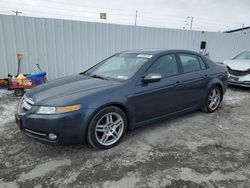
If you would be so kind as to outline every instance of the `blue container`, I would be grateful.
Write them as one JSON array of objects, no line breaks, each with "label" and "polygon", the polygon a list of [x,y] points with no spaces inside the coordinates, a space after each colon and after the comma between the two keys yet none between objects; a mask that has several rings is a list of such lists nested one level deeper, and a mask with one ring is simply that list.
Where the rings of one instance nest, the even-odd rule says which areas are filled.
[{"label": "blue container", "polygon": [[32,84],[37,85],[38,85],[42,84],[46,82],[45,77],[47,74],[46,72],[43,72],[39,73],[26,75],[26,78],[30,79],[32,82]]},{"label": "blue container", "polygon": [[46,76],[48,74],[45,72],[40,72],[42,73],[30,74],[26,75],[26,78],[30,79],[31,78],[38,78]]}]

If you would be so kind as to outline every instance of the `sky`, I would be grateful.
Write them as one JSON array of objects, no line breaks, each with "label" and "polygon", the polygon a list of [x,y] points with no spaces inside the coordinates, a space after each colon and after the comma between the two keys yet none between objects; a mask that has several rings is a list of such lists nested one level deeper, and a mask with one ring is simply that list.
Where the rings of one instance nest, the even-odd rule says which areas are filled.
[{"label": "sky", "polygon": [[[119,0],[0,0],[0,14],[7,14],[14,15],[13,11],[17,10],[21,12],[18,16],[28,16],[53,18],[88,21],[120,24],[131,25],[135,25],[136,10],[137,12],[137,25],[142,26],[157,27],[183,29],[190,29],[191,23],[191,18],[193,18],[192,30],[216,31],[223,31],[242,27],[243,26],[250,26],[250,0],[171,0]],[[100,15],[101,11],[107,13],[107,20],[100,20]]]}]

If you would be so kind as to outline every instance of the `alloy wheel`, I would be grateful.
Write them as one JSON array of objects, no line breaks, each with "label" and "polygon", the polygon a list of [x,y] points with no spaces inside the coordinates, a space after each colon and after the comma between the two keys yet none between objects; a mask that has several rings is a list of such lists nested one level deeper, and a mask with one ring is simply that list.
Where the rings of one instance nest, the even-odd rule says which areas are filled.
[{"label": "alloy wheel", "polygon": [[107,146],[111,145],[115,143],[119,140],[122,135],[124,127],[124,121],[123,119],[118,113],[114,112],[109,112],[100,118],[96,125],[95,130],[95,136],[97,141],[101,144]]},{"label": "alloy wheel", "polygon": [[215,88],[211,90],[209,94],[208,101],[208,105],[211,110],[213,110],[217,109],[220,103],[221,99],[221,94],[219,89],[217,88]]}]

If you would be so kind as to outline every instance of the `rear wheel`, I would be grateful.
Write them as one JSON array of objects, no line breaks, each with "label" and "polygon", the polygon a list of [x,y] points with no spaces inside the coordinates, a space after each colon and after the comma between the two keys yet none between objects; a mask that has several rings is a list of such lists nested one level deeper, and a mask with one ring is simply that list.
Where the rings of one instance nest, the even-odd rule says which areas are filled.
[{"label": "rear wheel", "polygon": [[103,109],[98,112],[97,113],[92,119],[89,126],[88,133],[88,143],[95,148],[103,149],[107,149],[111,148],[115,146],[120,142],[126,131],[127,127],[127,120],[126,116],[124,112],[118,108],[113,106],[111,106]]},{"label": "rear wheel", "polygon": [[206,113],[207,112],[211,113],[215,111],[219,108],[220,102],[221,104],[222,94],[221,89],[217,86],[215,86],[210,89],[208,94],[206,98],[205,104],[203,109]]}]

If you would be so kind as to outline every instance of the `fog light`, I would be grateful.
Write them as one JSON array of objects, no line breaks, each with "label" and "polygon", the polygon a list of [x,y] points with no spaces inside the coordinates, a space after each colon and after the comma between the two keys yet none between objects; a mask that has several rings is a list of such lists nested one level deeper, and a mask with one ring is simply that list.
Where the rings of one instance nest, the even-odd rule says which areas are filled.
[{"label": "fog light", "polygon": [[52,133],[49,133],[48,136],[50,140],[56,140],[57,139],[57,135]]}]

